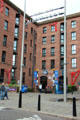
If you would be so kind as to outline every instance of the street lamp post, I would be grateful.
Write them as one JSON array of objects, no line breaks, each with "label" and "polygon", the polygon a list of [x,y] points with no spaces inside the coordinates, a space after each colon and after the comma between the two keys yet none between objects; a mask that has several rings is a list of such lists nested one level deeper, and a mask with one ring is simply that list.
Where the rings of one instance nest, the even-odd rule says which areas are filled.
[{"label": "street lamp post", "polygon": [[66,59],[66,0],[64,0],[64,101],[65,103],[67,99],[66,86],[66,64],[67,66]]},{"label": "street lamp post", "polygon": [[24,0],[24,12],[23,23],[23,27],[22,40],[22,45],[21,54],[21,58],[20,71],[20,86],[19,99],[19,108],[23,107],[22,106],[22,94],[21,90],[22,86],[22,72],[23,66],[23,62],[24,48],[24,42],[25,28],[25,20],[26,6],[26,0]]}]

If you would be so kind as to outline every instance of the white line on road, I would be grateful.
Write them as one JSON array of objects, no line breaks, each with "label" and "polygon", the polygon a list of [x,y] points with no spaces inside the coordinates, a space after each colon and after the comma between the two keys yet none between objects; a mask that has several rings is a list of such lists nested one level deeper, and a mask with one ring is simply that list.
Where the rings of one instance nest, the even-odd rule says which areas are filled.
[{"label": "white line on road", "polygon": [[18,120],[42,120],[38,115],[34,115],[31,117],[27,118],[17,119]]}]

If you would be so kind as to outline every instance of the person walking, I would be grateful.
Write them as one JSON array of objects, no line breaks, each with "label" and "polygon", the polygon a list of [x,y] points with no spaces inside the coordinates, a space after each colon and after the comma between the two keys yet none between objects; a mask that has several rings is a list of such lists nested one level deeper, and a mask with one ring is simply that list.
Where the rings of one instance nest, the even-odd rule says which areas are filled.
[{"label": "person walking", "polygon": [[0,90],[1,95],[0,98],[2,100],[4,100],[5,94],[5,86],[3,81],[1,88],[0,87],[1,92]]},{"label": "person walking", "polygon": [[5,86],[5,96],[8,100],[8,93],[9,87],[7,83]]}]

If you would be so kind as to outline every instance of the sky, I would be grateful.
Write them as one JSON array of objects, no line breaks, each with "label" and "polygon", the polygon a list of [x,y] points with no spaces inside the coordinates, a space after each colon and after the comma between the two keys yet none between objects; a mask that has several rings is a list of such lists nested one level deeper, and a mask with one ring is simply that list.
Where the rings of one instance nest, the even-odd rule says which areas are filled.
[{"label": "sky", "polygon": [[[43,11],[52,9],[64,6],[64,0],[26,0],[26,12],[28,15],[32,15],[36,13],[38,13]],[[67,10],[66,8],[67,14],[77,13],[75,12],[80,12],[80,0],[66,0],[66,6]],[[24,10],[24,0],[9,0],[12,2],[21,9]]]}]

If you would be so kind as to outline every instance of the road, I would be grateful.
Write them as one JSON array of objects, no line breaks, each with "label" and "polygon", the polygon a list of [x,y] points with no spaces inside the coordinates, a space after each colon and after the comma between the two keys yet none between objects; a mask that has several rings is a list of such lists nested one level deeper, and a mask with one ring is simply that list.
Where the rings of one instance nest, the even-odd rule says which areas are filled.
[{"label": "road", "polygon": [[2,108],[4,107],[0,108],[0,120],[72,120],[68,118],[57,117],[50,115],[45,114],[38,112],[33,112],[27,111],[20,109],[4,108]]}]

